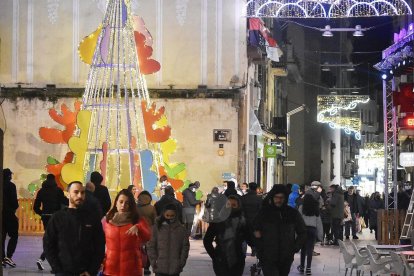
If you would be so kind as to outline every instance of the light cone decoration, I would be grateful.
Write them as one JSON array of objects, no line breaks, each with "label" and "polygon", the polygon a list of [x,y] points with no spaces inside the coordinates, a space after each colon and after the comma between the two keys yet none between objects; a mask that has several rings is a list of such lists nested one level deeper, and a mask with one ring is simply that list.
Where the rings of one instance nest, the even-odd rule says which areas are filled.
[{"label": "light cone decoration", "polygon": [[168,126],[158,126],[154,124],[163,117],[164,109],[157,110],[155,105],[151,105],[147,86],[140,68],[129,0],[110,0],[102,23],[93,57],[85,90],[82,101],[82,107],[77,118],[78,132],[76,136],[70,139],[69,146],[75,157],[74,162],[64,166],[62,170],[62,177],[64,182],[68,183],[76,179],[88,179],[88,175],[95,170],[101,172],[104,177],[105,184],[112,190],[119,190],[133,184],[152,192],[157,182],[159,165],[163,163],[160,147],[156,142],[163,142],[168,140],[171,131]]}]

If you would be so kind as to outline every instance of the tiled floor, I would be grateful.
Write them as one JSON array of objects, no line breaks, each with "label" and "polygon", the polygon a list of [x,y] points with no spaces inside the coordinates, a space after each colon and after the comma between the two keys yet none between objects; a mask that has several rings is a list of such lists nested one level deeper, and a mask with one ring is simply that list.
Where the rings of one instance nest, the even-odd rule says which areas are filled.
[{"label": "tiled floor", "polygon": [[[17,268],[7,268],[3,270],[3,275],[8,276],[19,276],[50,275],[50,268],[46,262],[46,272],[41,272],[37,270],[36,261],[41,253],[42,243],[41,237],[35,237],[21,236],[19,240],[18,246],[15,254],[14,259],[17,264]],[[339,247],[323,246],[317,245],[315,250],[322,255],[313,258],[312,270],[312,274],[316,276],[319,275],[333,276],[344,275],[343,262],[342,257],[339,252]],[[214,275],[210,258],[206,253],[203,247],[202,241],[191,241],[191,247],[190,256],[184,271],[181,275],[186,276],[212,276]],[[364,230],[358,243],[363,244],[372,243],[373,236],[368,230]],[[245,275],[250,275],[250,266],[255,263],[256,259],[249,256],[246,258]],[[299,260],[299,254],[296,254],[294,262],[292,266],[292,271],[290,275],[300,275],[296,270]]]}]

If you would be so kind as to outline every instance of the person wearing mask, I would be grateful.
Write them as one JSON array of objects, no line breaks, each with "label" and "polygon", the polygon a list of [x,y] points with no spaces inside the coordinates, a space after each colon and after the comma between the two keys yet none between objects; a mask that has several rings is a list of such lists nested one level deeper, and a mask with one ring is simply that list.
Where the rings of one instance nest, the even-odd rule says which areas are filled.
[{"label": "person wearing mask", "polygon": [[370,229],[374,231],[375,235],[375,239],[378,240],[377,221],[378,211],[382,209],[384,209],[384,204],[383,200],[382,200],[379,192],[375,192],[372,196],[369,205],[370,226]]},{"label": "person wearing mask", "polygon": [[139,216],[133,195],[126,189],[122,189],[117,195],[112,208],[107,214],[103,223],[103,227],[105,232],[106,244],[106,255],[103,264],[103,275],[111,275],[124,276],[133,275],[142,276],[142,265],[141,246],[150,239],[151,232],[146,219]]},{"label": "person wearing mask", "polygon": [[184,190],[182,194],[183,196],[183,218],[187,232],[188,236],[190,236],[192,227],[193,226],[194,218],[196,211],[196,207],[197,205],[202,203],[202,201],[196,199],[196,193],[197,187],[195,183],[191,183],[188,188]]},{"label": "person wearing mask", "polygon": [[182,272],[188,258],[190,246],[186,231],[183,225],[177,219],[178,212],[177,207],[174,203],[165,206],[160,217],[158,217],[152,230],[152,236],[147,245],[148,256],[156,276],[177,276]]},{"label": "person wearing mask", "polygon": [[168,177],[166,175],[162,175],[164,176],[161,176],[159,180],[160,182],[160,197],[162,197],[165,193],[165,188],[169,186],[171,186],[171,185],[168,180]]},{"label": "person wearing mask", "polygon": [[138,203],[138,198],[139,192],[136,186],[134,185],[129,185],[127,189],[133,194],[136,204]]},{"label": "person wearing mask", "polygon": [[168,186],[164,189],[165,193],[161,198],[160,200],[156,202],[154,206],[156,210],[157,216],[161,216],[165,207],[170,204],[172,204],[176,205],[177,213],[177,218],[180,223],[183,223],[182,213],[182,204],[175,197],[175,192],[172,186]]},{"label": "person wearing mask", "polygon": [[227,200],[227,199],[224,195],[219,193],[219,189],[216,187],[214,187],[211,192],[207,197],[205,204],[205,209],[206,207],[204,219],[207,223],[212,223],[219,222],[219,216],[220,212],[225,205]]},{"label": "person wearing mask", "polygon": [[342,222],[344,215],[344,195],[343,191],[339,185],[332,185],[329,187],[329,191],[332,195],[328,205],[332,221],[332,231],[333,241],[330,245],[339,245],[338,240],[343,240],[343,233]]},{"label": "person wearing mask", "polygon": [[257,254],[262,265],[264,276],[287,276],[290,271],[291,265],[294,259],[294,254],[302,248],[306,241],[306,227],[302,217],[298,210],[287,205],[288,193],[284,185],[273,185],[273,187],[263,201],[263,204],[255,220],[254,226],[255,230],[254,234],[257,240]]},{"label": "person wearing mask", "polygon": [[85,186],[85,202],[82,207],[83,208],[87,208],[92,211],[96,212],[100,218],[103,217],[103,213],[102,208],[99,202],[94,195],[95,187],[95,186],[92,182],[88,182]]},{"label": "person wearing mask", "polygon": [[227,184],[227,188],[224,193],[224,194],[227,198],[231,195],[238,195],[236,188],[236,186],[235,182],[231,181],[228,181]]},{"label": "person wearing mask", "polygon": [[289,194],[288,203],[289,206],[294,208],[298,207],[296,205],[296,201],[299,196],[299,194],[300,186],[297,184],[293,184],[291,188],[291,193]]},{"label": "person wearing mask", "polygon": [[[2,228],[2,265],[4,266],[8,265],[11,267],[16,267],[16,263],[12,259],[13,255],[15,252],[18,240],[18,232],[19,226],[18,219],[15,213],[19,206],[17,196],[16,185],[11,181],[13,173],[10,169],[6,168],[7,169],[3,169],[3,193]],[[5,249],[6,244],[5,243],[7,235],[10,238],[7,245],[7,252]]]},{"label": "person wearing mask", "polygon": [[59,276],[77,275],[84,276],[90,276],[97,275],[105,255],[105,237],[100,219],[96,213],[85,208],[81,208],[85,201],[85,190],[81,182],[75,181],[68,184],[69,202],[69,206],[56,212],[49,221],[43,240],[43,246],[46,258],[55,274]]},{"label": "person wearing mask", "polygon": [[344,200],[348,202],[350,208],[352,220],[352,224],[345,224],[345,231],[348,235],[345,234],[346,238],[349,239],[349,229],[350,227],[352,229],[352,233],[353,239],[359,239],[357,235],[357,229],[356,225],[359,215],[358,198],[355,192],[354,186],[350,186],[352,187],[349,187],[347,192],[344,193]]},{"label": "person wearing mask", "polygon": [[[242,208],[244,214],[246,219],[246,222],[249,232],[250,235],[253,235],[254,228],[254,221],[261,207],[263,201],[261,196],[257,195],[257,189],[258,185],[254,182],[250,182],[252,183],[249,183],[249,189],[246,195],[245,195],[241,198]],[[256,255],[256,251],[253,236],[249,239],[252,241],[252,255],[254,256]]]},{"label": "person wearing mask", "polygon": [[[323,228],[321,219],[320,214],[319,206],[319,202],[315,200],[313,196],[309,194],[304,196],[304,201],[303,205],[299,208],[299,212],[300,212],[305,223],[307,232],[306,237],[306,241],[301,250],[300,259],[300,264],[297,268],[300,273],[305,273],[305,275],[311,275],[311,267],[314,247],[316,240],[323,240]],[[305,259],[306,261],[306,270],[305,267]]]},{"label": "person wearing mask", "polygon": [[[68,200],[65,196],[62,190],[58,187],[53,174],[48,174],[46,180],[42,184],[42,188],[38,191],[33,207],[34,212],[40,216],[45,230],[51,217],[51,216],[62,208],[62,206],[68,206]],[[45,270],[43,263],[46,258],[44,251],[36,263],[39,270]]]},{"label": "person wearing mask", "polygon": [[[222,217],[222,222],[210,224],[205,234],[203,241],[204,246],[208,254],[212,258],[214,272],[218,276],[240,276],[243,274],[245,263],[245,257],[242,246],[243,242],[246,241],[250,243],[248,230],[245,219],[242,213],[240,197],[236,195],[230,195],[228,199],[225,209],[229,209],[229,212],[221,212],[229,215]],[[213,242],[215,242],[215,247],[213,246]]]},{"label": "person wearing mask", "polygon": [[247,194],[248,190],[248,184],[244,182],[245,183],[240,184],[240,186],[237,190],[238,195],[241,196],[245,196],[243,195]]},{"label": "person wearing mask", "polygon": [[104,215],[106,215],[109,210],[111,207],[111,200],[108,189],[107,187],[102,185],[103,177],[99,172],[95,171],[91,173],[90,180],[95,186],[95,190],[94,195],[96,197],[100,204]]}]

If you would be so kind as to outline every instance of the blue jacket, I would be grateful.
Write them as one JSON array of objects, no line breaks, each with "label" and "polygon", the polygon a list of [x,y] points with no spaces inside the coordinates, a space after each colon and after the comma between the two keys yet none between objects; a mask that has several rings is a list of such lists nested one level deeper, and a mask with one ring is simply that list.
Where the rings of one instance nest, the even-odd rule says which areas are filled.
[{"label": "blue jacket", "polygon": [[290,195],[289,196],[288,201],[288,205],[291,207],[296,208],[296,200],[299,196],[299,192],[300,186],[297,184],[293,184]]}]

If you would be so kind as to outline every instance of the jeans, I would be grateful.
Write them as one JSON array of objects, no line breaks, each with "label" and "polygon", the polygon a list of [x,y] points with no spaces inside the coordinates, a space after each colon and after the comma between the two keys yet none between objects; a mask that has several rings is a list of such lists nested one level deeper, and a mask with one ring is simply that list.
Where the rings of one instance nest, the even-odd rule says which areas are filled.
[{"label": "jeans", "polygon": [[307,237],[306,241],[301,250],[301,266],[305,268],[305,257],[307,261],[306,265],[306,268],[311,268],[312,259],[314,247],[316,239],[317,231],[315,227],[313,227],[307,226]]},{"label": "jeans", "polygon": [[352,229],[352,236],[355,237],[356,235],[356,217],[354,213],[351,214],[352,220],[353,221],[346,222],[345,225],[345,236],[348,237],[350,236],[350,229]]},{"label": "jeans", "polygon": [[338,240],[343,240],[343,235],[342,224],[341,226],[342,219],[338,218],[332,218],[332,232],[334,240],[334,242],[338,242]]},{"label": "jeans", "polygon": [[[6,215],[3,217],[2,234],[2,240],[3,244],[2,253],[2,258],[7,257],[12,258],[13,255],[17,246],[18,238],[18,230],[19,226],[18,222],[18,218],[13,214],[14,215]],[[7,245],[7,253],[6,255],[5,249],[5,245],[6,237],[9,236],[10,238]]]},{"label": "jeans", "polygon": [[292,259],[284,261],[277,261],[270,263],[264,263],[262,264],[262,268],[264,276],[288,276],[291,268],[291,264],[293,263],[293,257]]}]

